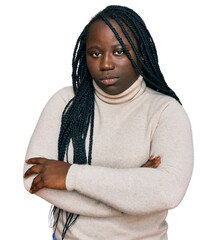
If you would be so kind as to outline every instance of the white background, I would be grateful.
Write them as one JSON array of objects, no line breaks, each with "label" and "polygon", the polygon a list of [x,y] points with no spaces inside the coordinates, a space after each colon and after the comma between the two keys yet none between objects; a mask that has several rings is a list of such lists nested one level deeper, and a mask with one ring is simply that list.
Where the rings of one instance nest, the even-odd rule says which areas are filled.
[{"label": "white background", "polygon": [[193,130],[195,151],[195,165],[192,180],[184,200],[176,209],[170,211],[168,218],[170,240],[192,240],[217,239],[216,226],[217,202],[216,185],[217,181],[216,136],[216,86],[217,76],[216,72],[217,42],[216,28],[217,18],[215,1],[185,0],[158,0],[109,1],[95,0],[88,1],[58,0],[39,0],[35,1],[27,0],[14,1],[6,0],[0,2],[0,100],[1,122],[0,126],[1,150],[0,180],[1,188],[1,206],[0,217],[1,239],[43,240],[51,238],[51,231],[48,227],[48,213],[51,206],[39,198],[26,192],[23,187],[22,172],[24,157],[28,143],[41,111],[47,101],[58,89],[71,84],[71,60],[75,42],[82,29],[95,14],[106,6],[112,4],[120,4],[133,8],[144,20],[153,37],[157,47],[161,69],[169,86],[175,91],[180,98],[190,118]]}]

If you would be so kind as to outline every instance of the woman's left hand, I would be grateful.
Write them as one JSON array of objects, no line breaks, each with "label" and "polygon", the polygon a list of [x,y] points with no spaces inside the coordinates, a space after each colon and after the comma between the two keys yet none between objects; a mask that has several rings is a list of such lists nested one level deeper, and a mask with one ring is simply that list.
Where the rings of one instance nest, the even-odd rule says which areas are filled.
[{"label": "woman's left hand", "polygon": [[62,190],[66,190],[66,176],[71,165],[71,164],[65,162],[53,160],[51,160],[44,158],[33,158],[26,160],[27,165],[28,164],[35,164],[25,172],[24,177],[25,178],[26,178],[34,174],[37,174],[32,183],[32,185],[30,191],[32,194],[43,188],[48,188]]},{"label": "woman's left hand", "polygon": [[143,165],[141,167],[153,168],[157,168],[161,163],[161,157],[159,156],[155,157],[152,155],[151,155],[148,161]]}]

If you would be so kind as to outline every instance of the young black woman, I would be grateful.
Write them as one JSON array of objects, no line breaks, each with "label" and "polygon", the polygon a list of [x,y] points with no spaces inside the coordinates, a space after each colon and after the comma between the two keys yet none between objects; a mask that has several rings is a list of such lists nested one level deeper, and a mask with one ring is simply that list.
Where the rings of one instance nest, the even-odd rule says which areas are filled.
[{"label": "young black woman", "polygon": [[24,181],[26,189],[54,205],[53,211],[54,223],[54,239],[86,239],[100,240],[105,239],[131,240],[135,239],[154,240],[167,240],[167,227],[166,218],[168,210],[177,206],[183,198],[186,191],[191,177],[193,165],[193,150],[191,128],[188,118],[176,95],[167,85],[159,68],[156,50],[152,39],[142,19],[131,9],[119,6],[109,6],[95,16],[85,28],[78,39],[73,56],[73,87],[67,87],[60,90],[49,100],[42,113],[32,137],[26,155]]}]

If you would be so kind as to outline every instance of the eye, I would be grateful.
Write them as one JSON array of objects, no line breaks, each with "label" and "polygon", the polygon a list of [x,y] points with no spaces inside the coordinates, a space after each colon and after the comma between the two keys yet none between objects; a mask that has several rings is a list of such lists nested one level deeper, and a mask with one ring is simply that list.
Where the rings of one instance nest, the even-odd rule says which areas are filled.
[{"label": "eye", "polygon": [[101,56],[101,53],[99,51],[95,51],[90,53],[92,57],[97,58]]},{"label": "eye", "polygon": [[124,53],[125,52],[121,49],[117,49],[119,50],[115,50],[114,55],[119,56],[123,55]]}]

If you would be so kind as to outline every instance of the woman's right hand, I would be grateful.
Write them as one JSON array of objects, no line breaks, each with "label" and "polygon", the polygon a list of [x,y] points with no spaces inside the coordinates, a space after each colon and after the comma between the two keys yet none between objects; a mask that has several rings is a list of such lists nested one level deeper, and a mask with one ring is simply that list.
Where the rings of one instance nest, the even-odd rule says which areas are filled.
[{"label": "woman's right hand", "polygon": [[155,159],[153,155],[151,155],[148,161],[143,165],[141,167],[156,168],[161,164],[161,157],[159,156],[155,157]]}]

